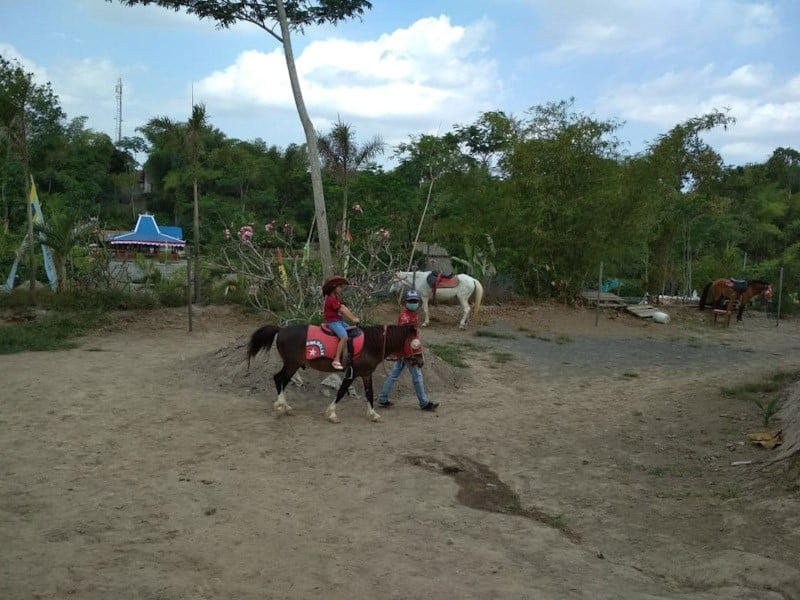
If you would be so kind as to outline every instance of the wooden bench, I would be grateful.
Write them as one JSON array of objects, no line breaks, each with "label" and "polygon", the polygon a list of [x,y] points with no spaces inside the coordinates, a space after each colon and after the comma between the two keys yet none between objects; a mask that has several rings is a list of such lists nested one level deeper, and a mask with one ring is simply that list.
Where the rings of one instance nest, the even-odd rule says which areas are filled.
[{"label": "wooden bench", "polygon": [[732,312],[722,309],[712,309],[712,320],[714,324],[718,323],[722,324],[726,327],[729,327],[730,323],[731,316]]}]

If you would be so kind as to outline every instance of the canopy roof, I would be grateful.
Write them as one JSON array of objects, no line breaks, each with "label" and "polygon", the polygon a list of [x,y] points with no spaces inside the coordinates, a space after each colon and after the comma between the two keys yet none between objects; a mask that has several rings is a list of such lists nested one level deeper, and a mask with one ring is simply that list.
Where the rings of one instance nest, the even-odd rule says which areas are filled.
[{"label": "canopy roof", "polygon": [[157,224],[153,215],[144,214],[140,214],[137,221],[134,231],[127,233],[114,236],[109,240],[112,245],[136,244],[141,245],[164,245],[184,247],[183,233],[181,227],[159,227]]}]

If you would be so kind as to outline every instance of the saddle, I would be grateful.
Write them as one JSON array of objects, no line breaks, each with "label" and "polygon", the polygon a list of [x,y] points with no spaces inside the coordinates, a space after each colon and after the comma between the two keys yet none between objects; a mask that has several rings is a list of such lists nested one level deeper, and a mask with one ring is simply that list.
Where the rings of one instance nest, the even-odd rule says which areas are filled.
[{"label": "saddle", "polygon": [[457,274],[451,273],[446,275],[435,271],[433,271],[427,276],[426,281],[432,292],[432,299],[435,303],[437,289],[442,288],[456,288],[460,283]]},{"label": "saddle", "polygon": [[[310,361],[325,357],[331,358],[335,357],[339,339],[337,335],[324,324],[320,326],[310,325],[307,328],[307,332],[305,348],[305,358]],[[363,332],[358,326],[352,326],[347,328],[348,336],[346,350],[348,361],[352,362],[360,355],[363,348],[364,337]]]},{"label": "saddle", "polygon": [[730,278],[726,282],[726,286],[732,288],[736,293],[740,294],[744,292],[748,288],[749,284],[748,280],[743,280]]}]

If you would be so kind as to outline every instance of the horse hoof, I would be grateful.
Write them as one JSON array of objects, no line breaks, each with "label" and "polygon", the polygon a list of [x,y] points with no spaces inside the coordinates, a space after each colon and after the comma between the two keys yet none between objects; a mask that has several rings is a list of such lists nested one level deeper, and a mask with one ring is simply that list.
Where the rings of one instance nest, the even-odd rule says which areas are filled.
[{"label": "horse hoof", "polygon": [[336,424],[339,424],[340,422],[339,418],[334,414],[327,416],[329,422]]},{"label": "horse hoof", "polygon": [[367,418],[372,422],[380,422],[381,420],[381,416],[376,412],[372,411],[372,412],[368,411],[367,414]]},{"label": "horse hoof", "polygon": [[288,416],[294,416],[294,411],[292,407],[290,406],[286,406],[285,409],[285,414]]}]

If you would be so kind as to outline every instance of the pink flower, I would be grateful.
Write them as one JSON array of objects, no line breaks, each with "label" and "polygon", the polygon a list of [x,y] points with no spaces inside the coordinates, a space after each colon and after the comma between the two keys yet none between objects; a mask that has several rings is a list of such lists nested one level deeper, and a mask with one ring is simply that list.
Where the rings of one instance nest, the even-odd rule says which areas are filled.
[{"label": "pink flower", "polygon": [[246,243],[250,242],[252,238],[254,233],[252,225],[245,225],[240,228],[239,233],[239,237],[241,241]]},{"label": "pink flower", "polygon": [[272,221],[272,222],[265,224],[264,228],[267,233],[271,233],[274,231],[275,227],[275,221]]}]

